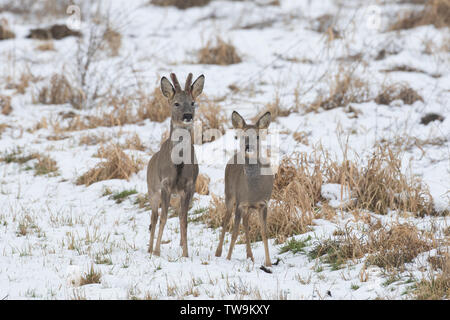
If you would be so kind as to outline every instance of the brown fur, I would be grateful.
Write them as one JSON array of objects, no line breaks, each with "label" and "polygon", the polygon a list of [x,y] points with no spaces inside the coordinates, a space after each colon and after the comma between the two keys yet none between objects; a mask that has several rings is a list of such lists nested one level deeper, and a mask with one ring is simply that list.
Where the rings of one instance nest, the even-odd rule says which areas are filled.
[{"label": "brown fur", "polygon": [[[246,140],[245,135],[241,136],[241,151],[233,156],[228,163],[225,170],[225,195],[226,213],[222,225],[222,231],[219,244],[216,252],[216,256],[221,256],[225,232],[233,211],[235,209],[235,220],[229,249],[227,259],[231,259],[232,252],[238,235],[239,225],[242,218],[244,228],[246,236],[246,242],[247,258],[254,260],[250,245],[249,232],[249,215],[253,212],[257,212],[259,216],[262,237],[265,250],[265,266],[271,266],[268,244],[267,233],[267,212],[268,202],[271,196],[273,184],[273,175],[265,175],[261,173],[262,168],[268,169],[268,165],[262,165],[259,150],[259,130],[267,128],[272,117],[268,111],[257,121],[256,125],[247,125],[244,120],[237,112],[233,112],[232,120],[234,128],[241,129],[245,132],[250,130],[254,130],[257,138],[256,149],[256,164],[252,163],[247,150],[251,150],[249,144]],[[240,158],[244,158],[244,163],[238,162]]]},{"label": "brown fur", "polygon": [[[174,163],[172,156],[173,149],[180,142],[172,140],[174,131],[178,129],[187,129],[192,135],[193,121],[195,114],[195,99],[203,91],[204,77],[202,74],[187,90],[183,91],[174,73],[171,73],[172,85],[167,78],[163,77],[161,81],[161,90],[167,99],[172,110],[170,134],[168,139],[163,143],[160,149],[149,161],[147,173],[148,192],[152,211],[150,227],[150,240],[148,252],[156,255],[160,255],[160,245],[163,232],[167,217],[170,200],[172,194],[177,194],[181,199],[178,211],[180,222],[180,231],[181,235],[180,244],[182,247],[184,257],[188,257],[187,236],[187,214],[195,189],[196,180],[199,172],[192,140],[189,141],[190,147],[190,163]],[[153,251],[153,245],[157,221],[158,221],[158,210],[161,206],[160,225],[156,245]],[[186,82],[190,83],[192,76],[190,73]],[[190,122],[185,121],[187,116],[192,118]]]}]

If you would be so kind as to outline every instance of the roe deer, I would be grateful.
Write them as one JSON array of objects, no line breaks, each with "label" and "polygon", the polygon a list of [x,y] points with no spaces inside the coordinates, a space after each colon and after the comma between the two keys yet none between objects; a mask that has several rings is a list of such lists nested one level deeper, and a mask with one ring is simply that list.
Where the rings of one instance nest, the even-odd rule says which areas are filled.
[{"label": "roe deer", "polygon": [[[167,217],[171,194],[177,194],[180,198],[180,206],[177,210],[179,215],[182,252],[183,257],[188,257],[187,236],[187,215],[190,203],[194,194],[196,181],[199,171],[192,142],[193,121],[195,116],[195,100],[203,91],[205,77],[201,74],[192,85],[192,73],[188,75],[183,91],[175,74],[171,73],[172,85],[166,77],[161,78],[161,91],[167,99],[172,110],[171,115],[170,134],[168,139],[162,144],[160,149],[149,161],[147,172],[147,182],[151,208],[150,237],[148,252],[159,256],[161,240]],[[158,218],[158,210],[161,206],[160,225],[155,250],[153,250],[154,237]],[[184,145],[184,150],[179,148]],[[181,161],[178,156],[182,156]]]},{"label": "roe deer", "polygon": [[[268,128],[271,120],[271,116],[270,112],[265,113],[254,125],[247,125],[244,119],[235,111],[233,111],[232,118],[233,127],[241,130],[240,139],[241,150],[233,156],[228,163],[225,170],[225,195],[226,213],[222,223],[222,230],[218,247],[216,251],[216,257],[221,256],[223,244],[226,228],[229,222],[234,208],[235,210],[235,218],[231,241],[228,253],[227,260],[231,259],[232,252],[238,235],[240,221],[242,216],[243,224],[246,236],[246,242],[247,258],[254,260],[250,245],[248,224],[250,213],[254,211],[258,212],[260,223],[261,233],[265,250],[265,266],[271,266],[268,246],[267,233],[267,206],[271,196],[273,183],[273,176],[269,164],[264,164],[261,162],[262,158],[260,154],[260,130]],[[252,135],[254,139],[251,144]]]}]

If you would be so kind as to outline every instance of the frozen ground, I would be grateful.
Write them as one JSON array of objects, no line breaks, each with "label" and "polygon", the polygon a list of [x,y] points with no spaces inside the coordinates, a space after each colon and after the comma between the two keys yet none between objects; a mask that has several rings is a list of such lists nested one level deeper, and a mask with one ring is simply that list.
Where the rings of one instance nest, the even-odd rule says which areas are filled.
[{"label": "frozen ground", "polygon": [[[267,299],[398,299],[409,298],[407,291],[411,274],[419,280],[426,272],[426,258],[434,252],[424,253],[408,264],[401,280],[386,285],[386,276],[379,267],[366,269],[367,281],[362,281],[363,261],[349,262],[347,267],[337,270],[308,258],[306,254],[278,253],[280,246],[270,241],[271,260],[282,259],[270,275],[259,269],[265,256],[261,242],[253,244],[255,263],[245,259],[245,245],[238,244],[230,261],[214,256],[220,230],[209,229],[199,222],[188,224],[189,258],[182,258],[179,243],[179,224],[177,216],[169,219],[164,234],[160,258],[147,254],[149,212],[137,207],[132,196],[120,204],[102,195],[106,186],[115,192],[135,188],[140,194],[147,191],[145,168],[127,180],[110,180],[96,183],[88,187],[75,185],[76,178],[101,160],[92,157],[98,146],[79,145],[80,137],[87,133],[105,133],[114,141],[121,141],[136,133],[147,147],[146,151],[128,151],[148,162],[170,122],[157,123],[147,120],[140,124],[67,132],[68,139],[54,141],[46,138],[54,134],[51,128],[33,129],[40,118],[63,122],[58,113],[73,110],[69,105],[42,105],[33,103],[33,95],[51,74],[73,64],[77,50],[76,38],[54,41],[55,51],[40,52],[35,49],[39,41],[24,39],[29,28],[39,26],[37,22],[23,21],[20,16],[5,12],[0,17],[7,18],[18,38],[0,42],[1,94],[12,96],[13,112],[8,116],[0,115],[0,122],[10,126],[0,136],[0,152],[7,152],[19,146],[28,152],[45,152],[58,162],[58,176],[36,176],[22,164],[0,162],[0,299],[127,299],[131,298],[236,299],[260,298]],[[280,6],[257,5],[250,2],[212,1],[208,6],[183,10],[148,5],[146,1],[110,1],[110,11],[123,36],[119,57],[104,58],[96,67],[108,78],[125,86],[133,83],[131,69],[136,71],[152,91],[162,76],[174,71],[183,82],[188,72],[206,75],[205,93],[210,97],[220,97],[228,118],[234,108],[250,119],[278,94],[283,105],[294,105],[296,88],[303,103],[311,103],[327,86],[327,80],[351,54],[362,53],[362,60],[355,72],[368,81],[375,92],[385,81],[405,81],[423,97],[425,101],[407,105],[397,101],[390,106],[368,102],[351,105],[361,112],[356,119],[344,107],[316,113],[294,113],[279,119],[270,128],[280,132],[281,156],[295,151],[311,152],[318,143],[336,157],[342,157],[342,143],[348,138],[352,158],[361,159],[370,153],[376,141],[398,137],[413,137],[421,139],[445,139],[441,145],[412,146],[402,154],[405,169],[421,176],[428,185],[438,210],[450,210],[450,109],[450,53],[438,50],[432,54],[424,52],[426,42],[439,48],[449,30],[425,26],[397,32],[382,32],[366,21],[372,19],[364,1],[350,1],[340,8],[334,1],[282,1]],[[232,42],[243,59],[243,63],[226,66],[196,64],[195,52],[216,34]],[[338,227],[356,223],[351,214],[343,212],[338,221],[317,220],[312,231],[295,237],[302,240],[311,237],[309,245],[332,234]],[[313,30],[314,19],[324,14],[340,12],[337,26],[346,36],[329,42],[324,34]],[[210,191],[218,196],[223,194],[223,171],[226,157],[218,157],[216,162],[201,164],[200,171],[211,178]],[[379,218],[383,221],[410,221],[422,230],[448,227],[446,217],[425,218],[401,217],[392,212]],[[15,81],[26,68],[43,80],[32,84],[24,94],[17,94],[5,85],[6,81]],[[101,283],[77,286],[79,275],[88,271],[92,264],[102,274]],[[386,4],[381,6],[380,29],[401,9],[409,5]],[[341,198],[339,185],[327,185],[321,193],[338,207]],[[199,154],[216,152],[232,133],[228,132],[222,139],[195,148]],[[209,206],[210,196],[196,195],[191,215]],[[428,112],[436,112],[446,117],[443,122],[435,121],[426,126],[419,119]],[[424,72],[385,72],[381,71],[403,64]],[[296,143],[292,134],[298,131],[306,132],[309,144]],[[396,52],[381,60],[374,59],[382,48]],[[272,21],[262,28],[242,28],[261,21]],[[249,90],[233,94],[227,87],[232,84]],[[25,236],[18,233],[21,223],[29,227]],[[116,69],[124,60],[127,64],[125,71]],[[81,32],[88,32],[89,25],[82,24]],[[85,115],[93,111],[76,111]]]}]

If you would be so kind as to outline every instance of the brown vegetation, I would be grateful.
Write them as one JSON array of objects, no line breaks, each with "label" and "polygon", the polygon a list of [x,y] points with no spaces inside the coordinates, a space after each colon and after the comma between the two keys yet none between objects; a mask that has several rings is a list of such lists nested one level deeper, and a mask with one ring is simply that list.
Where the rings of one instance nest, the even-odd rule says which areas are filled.
[{"label": "brown vegetation", "polygon": [[198,64],[206,64],[227,65],[239,63],[243,60],[241,58],[238,54],[234,46],[231,42],[227,42],[217,36],[215,43],[211,40],[208,41],[205,47],[204,47],[198,51]]},{"label": "brown vegetation", "polygon": [[99,181],[113,179],[126,179],[128,180],[131,175],[138,172],[142,168],[143,164],[141,160],[132,158],[125,154],[119,146],[111,144],[108,147],[99,149],[99,155],[106,160],[101,162],[78,178],[76,182],[77,186],[83,184],[87,186]]},{"label": "brown vegetation", "polygon": [[193,7],[204,6],[208,4],[212,0],[151,0],[151,4],[164,7],[167,6],[174,6],[178,8],[179,9],[185,9]]},{"label": "brown vegetation", "polygon": [[395,100],[402,100],[406,104],[410,105],[418,101],[424,101],[422,97],[413,89],[404,83],[396,83],[394,84],[384,84],[380,92],[375,99],[375,102],[378,104],[390,105],[391,102]]},{"label": "brown vegetation", "polygon": [[389,31],[392,31],[405,29],[409,29],[420,26],[427,25],[431,24],[438,28],[450,27],[450,0],[429,0],[425,2],[422,10],[416,11],[404,11],[398,16],[396,21],[389,27]]},{"label": "brown vegetation", "polygon": [[341,68],[329,81],[329,89],[324,92],[324,94],[319,94],[317,98],[307,110],[308,111],[316,111],[320,108],[326,110],[330,110],[339,107],[344,107],[351,103],[361,103],[369,100],[369,87],[367,82],[355,75],[353,69],[347,69]]},{"label": "brown vegetation", "polygon": [[0,109],[2,114],[5,115],[9,115],[12,111],[11,101],[11,97],[10,96],[0,95]]}]

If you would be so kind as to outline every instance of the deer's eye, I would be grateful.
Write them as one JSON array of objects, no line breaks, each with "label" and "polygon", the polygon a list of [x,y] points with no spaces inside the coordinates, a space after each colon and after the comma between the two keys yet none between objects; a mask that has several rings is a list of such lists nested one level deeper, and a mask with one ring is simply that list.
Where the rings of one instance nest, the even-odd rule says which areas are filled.
[{"label": "deer's eye", "polygon": [[193,102],[192,101],[191,106],[194,106],[196,104]]},{"label": "deer's eye", "polygon": [[177,107],[179,107],[181,105],[178,103],[173,104]]}]

